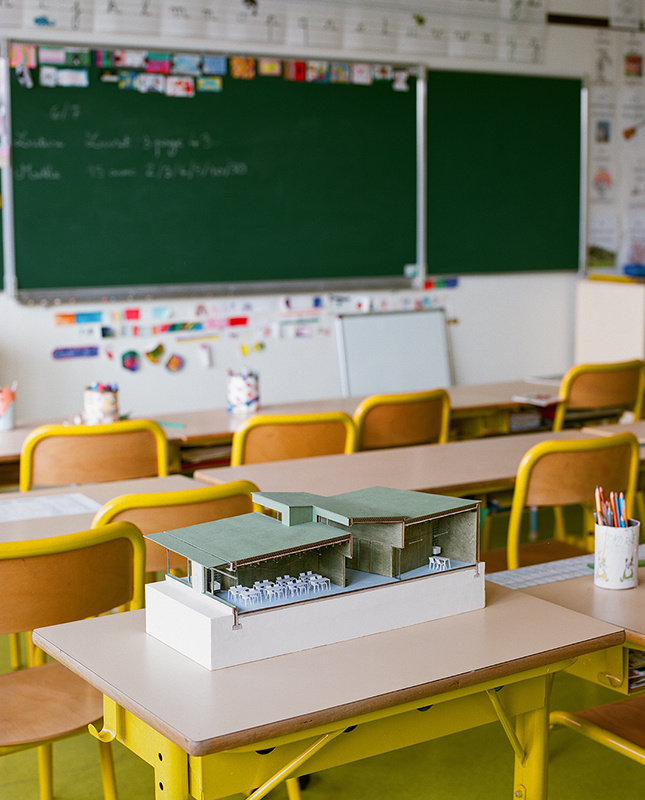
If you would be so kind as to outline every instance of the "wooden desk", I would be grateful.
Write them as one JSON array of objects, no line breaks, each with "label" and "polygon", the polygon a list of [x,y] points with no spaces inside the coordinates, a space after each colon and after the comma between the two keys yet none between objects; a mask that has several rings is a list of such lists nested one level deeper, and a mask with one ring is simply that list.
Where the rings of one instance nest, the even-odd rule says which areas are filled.
[{"label": "wooden desk", "polygon": [[594,434],[573,430],[558,432],[530,433],[427,445],[264,463],[234,467],[196,470],[194,477],[205,482],[220,483],[241,479],[251,480],[263,491],[308,491],[326,496],[376,486],[422,491],[461,496],[513,488],[519,462],[528,449],[539,442],[551,439],[573,439],[588,438]]},{"label": "wooden desk", "polygon": [[[41,497],[51,497],[79,493],[102,505],[117,496],[128,493],[145,493],[165,491],[178,491],[205,485],[184,476],[174,475],[163,477],[136,479],[44,489],[38,489],[27,492],[4,492],[0,494],[0,508],[3,502],[10,500],[28,501]],[[27,540],[60,535],[89,529],[96,512],[87,512],[67,515],[48,516],[44,518],[34,518],[11,521],[0,521],[0,542]]]},{"label": "wooden desk", "polygon": [[607,436],[623,432],[631,432],[637,437],[641,445],[645,444],[645,419],[630,423],[624,423],[590,426],[586,426],[583,430],[593,434]]},{"label": "wooden desk", "polygon": [[[478,385],[449,387],[448,392],[451,399],[452,417],[461,438],[509,432],[510,413],[523,408],[512,400],[513,395],[534,391],[552,391],[553,387],[545,386],[520,380]],[[230,445],[233,433],[246,419],[228,413],[225,408],[215,408],[207,410],[152,415],[164,428],[177,464],[181,461],[181,449]],[[58,418],[28,421],[18,420],[15,430],[0,433],[0,484],[18,483],[18,466],[22,445],[29,432],[40,425],[63,422]],[[362,397],[332,398],[261,406],[260,414],[296,414],[335,410],[345,411],[352,415]]]},{"label": "wooden desk", "polygon": [[[512,400],[514,395],[536,392],[553,393],[553,385],[532,383],[522,380],[495,383],[447,387],[451,405],[451,419],[466,438],[488,434],[509,432],[509,414],[528,408]],[[245,416],[238,417],[228,413],[223,407],[208,410],[158,415],[157,420],[183,425],[181,429],[175,429],[171,434],[187,443],[203,441],[211,437],[223,439],[230,435],[246,420]],[[363,397],[346,397],[273,404],[262,404],[259,410],[260,414],[292,414],[315,413],[339,410],[352,415]]]},{"label": "wooden desk", "polygon": [[[145,633],[145,611],[120,614],[37,630],[34,642],[104,693],[104,739],[116,738],[154,767],[157,799],[185,800],[190,797],[217,798],[262,787],[250,797],[256,800],[281,780],[397,749],[500,719],[515,749],[514,798],[546,799],[549,694],[553,673],[569,665],[578,656],[623,642],[623,629],[489,583],[485,609],[393,631],[212,672],[205,669]],[[472,791],[480,789],[475,775]]]},{"label": "wooden desk", "polygon": [[[645,650],[645,566],[638,569],[639,586],[628,590],[610,590],[596,587],[593,580],[593,571],[587,576],[526,588],[521,591],[536,597],[600,620],[623,627],[626,631],[626,642],[624,647],[613,648],[593,657],[583,658],[569,670],[573,673],[627,695],[635,693],[629,681],[629,650]],[[593,563],[593,553],[588,557]],[[645,690],[639,689],[639,694]]]}]

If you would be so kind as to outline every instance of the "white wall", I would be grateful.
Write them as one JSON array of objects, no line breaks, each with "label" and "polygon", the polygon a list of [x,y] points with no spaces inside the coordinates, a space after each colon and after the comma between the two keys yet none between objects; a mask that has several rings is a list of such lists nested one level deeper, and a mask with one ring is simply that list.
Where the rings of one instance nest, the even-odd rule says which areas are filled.
[{"label": "white wall", "polygon": [[[222,338],[207,342],[214,360],[211,367],[202,366],[199,342],[180,343],[168,335],[162,337],[168,353],[179,352],[186,360],[186,367],[177,374],[143,360],[141,371],[129,374],[120,366],[118,356],[133,343],[140,352],[157,345],[161,337],[131,341],[121,338],[114,341],[115,360],[109,360],[104,353],[99,358],[56,361],[51,357],[52,348],[82,342],[79,331],[55,325],[55,314],[100,308],[100,304],[49,307],[24,307],[0,292],[0,385],[18,380],[17,417],[30,419],[73,414],[80,410],[83,386],[94,381],[119,383],[121,411],[141,415],[225,405],[226,369],[250,365],[260,372],[261,400],[268,403],[297,399],[337,396],[340,392],[335,343],[327,313],[322,318],[323,333],[318,326],[309,338],[266,336],[258,329],[252,329],[239,339]],[[434,305],[445,305],[449,317],[455,321],[450,328],[456,383],[475,383],[562,372],[573,363],[574,314],[576,274],[541,273],[460,278],[457,288],[422,293]],[[591,68],[593,30],[550,25],[544,65],[522,65],[522,72],[583,77]],[[559,0],[555,11],[607,16],[608,0],[581,3],[576,0]],[[513,65],[485,64],[471,60],[438,59],[428,62],[430,66],[505,71],[518,71]],[[175,320],[194,318],[195,300],[167,301]],[[161,302],[111,303],[103,310],[118,311],[131,304],[141,308],[144,316]],[[240,343],[254,344],[261,340],[265,347],[245,358],[240,355]],[[389,302],[397,303],[397,296],[389,296]],[[383,298],[372,294],[378,304]]]}]

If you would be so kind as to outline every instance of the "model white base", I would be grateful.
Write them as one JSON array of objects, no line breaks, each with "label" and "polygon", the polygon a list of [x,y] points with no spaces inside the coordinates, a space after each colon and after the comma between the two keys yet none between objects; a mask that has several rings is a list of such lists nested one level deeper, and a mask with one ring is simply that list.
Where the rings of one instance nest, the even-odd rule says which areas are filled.
[{"label": "model white base", "polygon": [[475,566],[367,589],[308,600],[294,604],[245,612],[239,618],[240,624],[234,628],[234,614],[231,608],[170,577],[146,586],[146,632],[210,670],[236,665],[416,624],[485,607],[484,563]]}]

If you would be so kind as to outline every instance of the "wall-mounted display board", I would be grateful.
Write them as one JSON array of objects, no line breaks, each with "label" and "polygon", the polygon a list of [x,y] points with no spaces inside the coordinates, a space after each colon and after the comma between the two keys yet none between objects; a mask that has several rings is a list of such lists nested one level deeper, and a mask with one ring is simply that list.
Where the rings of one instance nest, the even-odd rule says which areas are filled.
[{"label": "wall-mounted display board", "polygon": [[255,290],[285,283],[383,279],[410,285],[404,274],[405,265],[416,262],[416,79],[409,75],[397,91],[392,78],[370,80],[370,85],[331,81],[330,74],[312,82],[304,72],[287,81],[283,75],[242,79],[225,76],[187,77],[185,87],[178,90],[195,96],[167,96],[158,92],[162,75],[96,66],[104,51],[91,51],[89,66],[81,70],[90,85],[43,86],[43,68],[26,71],[33,86],[26,88],[24,74],[11,70],[11,90],[16,279],[20,297],[54,296],[83,296],[84,288],[108,295],[115,286],[162,294],[181,284],[182,294],[209,286]]},{"label": "wall-mounted display board", "polygon": [[451,386],[452,371],[444,309],[427,310],[339,315],[336,321],[336,331],[342,394],[346,396],[358,396],[388,393],[421,391]]},{"label": "wall-mounted display board", "polygon": [[580,262],[581,180],[581,120],[582,84],[578,79],[458,72],[429,71],[427,93],[427,255],[429,274],[453,274],[518,272],[534,270],[578,270]]},{"label": "wall-mounted display board", "polygon": [[[576,79],[430,70],[416,78],[416,70],[366,64],[275,60],[271,75],[261,74],[260,59],[135,51],[111,51],[56,47],[58,62],[10,69],[12,150],[11,209],[3,228],[16,258],[5,258],[6,284],[23,300],[240,292],[412,286],[415,263],[420,286],[426,269],[431,276],[578,269],[580,259],[582,82]],[[219,64],[222,74],[204,73],[206,61]]]}]

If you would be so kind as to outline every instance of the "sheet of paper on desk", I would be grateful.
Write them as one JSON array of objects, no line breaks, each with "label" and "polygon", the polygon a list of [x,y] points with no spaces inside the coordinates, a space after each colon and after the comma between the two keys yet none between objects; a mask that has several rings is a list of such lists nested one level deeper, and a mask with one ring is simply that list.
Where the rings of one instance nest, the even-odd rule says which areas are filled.
[{"label": "sheet of paper on desk", "polygon": [[14,499],[0,500],[0,522],[9,522],[55,516],[62,516],[94,512],[101,508],[101,504],[79,492],[65,494],[34,497],[28,496]]}]

